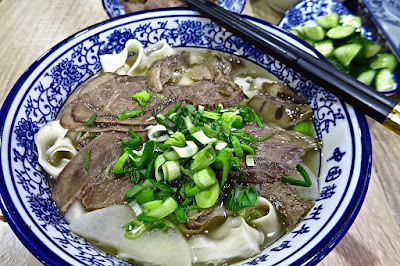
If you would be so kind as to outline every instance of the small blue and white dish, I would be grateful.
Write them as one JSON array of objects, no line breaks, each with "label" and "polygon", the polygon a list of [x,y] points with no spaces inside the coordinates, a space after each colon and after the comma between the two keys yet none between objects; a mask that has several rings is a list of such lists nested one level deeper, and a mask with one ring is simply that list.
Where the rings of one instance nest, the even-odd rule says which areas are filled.
[{"label": "small blue and white dish", "polygon": [[[0,117],[1,156],[0,161],[0,207],[9,224],[24,245],[45,265],[128,265],[68,231],[68,224],[61,218],[50,196],[49,183],[40,166],[33,136],[45,123],[55,119],[69,96],[77,87],[100,71],[99,55],[121,51],[128,39],[135,38],[146,47],[164,38],[171,46],[207,48],[237,55],[256,63],[268,70],[298,93],[302,93],[309,101],[314,111],[317,135],[322,139],[324,149],[320,152],[319,179],[320,195],[311,211],[291,232],[284,235],[256,256],[238,263],[242,265],[314,265],[329,253],[345,234],[353,222],[365,197],[369,181],[371,166],[371,144],[368,126],[365,117],[332,95],[295,72],[288,66],[282,64],[199,14],[184,8],[169,10],[159,10],[135,13],[100,23],[71,36],[45,53],[27,69],[14,86],[2,106]],[[266,22],[249,17],[245,17],[269,32],[278,35],[302,49],[312,52],[305,43],[283,30]]]},{"label": "small blue and white dish", "polygon": [[377,31],[381,32],[385,35],[387,40],[390,44],[393,53],[397,54],[398,59],[400,60],[400,29],[399,31],[400,23],[400,10],[399,1],[389,0],[359,0],[358,2],[359,10],[357,11],[360,15],[373,16],[368,20],[377,25]]},{"label": "small blue and white dish", "polygon": [[[114,18],[126,14],[123,5],[120,0],[102,0],[102,3],[105,10],[109,17]],[[230,11],[237,13],[242,13],[243,10],[246,4],[246,0],[220,0],[216,3],[220,6]]]},{"label": "small blue and white dish", "polygon": [[[332,13],[336,13],[340,15],[347,15],[352,14],[351,11],[342,4],[334,0],[302,0],[286,12],[281,20],[278,24],[278,26],[286,30],[288,30],[295,27],[307,25],[308,26],[312,26],[316,25],[316,19],[318,18]],[[370,30],[365,27],[365,24],[363,24],[363,35],[367,38],[374,41],[382,38],[378,35],[381,33],[375,31],[371,32]],[[388,95],[395,94],[400,88],[400,82],[399,78],[400,76],[400,72],[399,67],[394,75],[394,78],[396,85],[394,89],[389,91],[381,92]],[[394,35],[399,35],[399,46],[400,44],[400,32],[397,28],[394,32]],[[366,0],[363,2],[367,2],[370,0]],[[386,36],[390,36],[387,33]],[[380,1],[374,1],[377,2],[382,2]]]}]

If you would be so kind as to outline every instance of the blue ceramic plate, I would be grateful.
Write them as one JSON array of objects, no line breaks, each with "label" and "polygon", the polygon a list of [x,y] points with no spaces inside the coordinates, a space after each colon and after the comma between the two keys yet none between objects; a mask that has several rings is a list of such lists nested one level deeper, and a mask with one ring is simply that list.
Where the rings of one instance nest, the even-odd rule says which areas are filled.
[{"label": "blue ceramic plate", "polygon": [[[42,262],[49,265],[127,265],[116,258],[98,249],[81,238],[71,234],[66,223],[60,216],[50,196],[49,184],[37,160],[37,151],[32,136],[47,122],[55,119],[70,94],[81,84],[100,71],[99,55],[121,51],[128,39],[136,38],[146,47],[163,38],[174,47],[195,47],[208,48],[228,53],[233,53],[256,63],[268,70],[298,93],[302,93],[309,101],[314,111],[316,132],[323,142],[323,149],[320,155],[319,177],[320,195],[314,207],[292,232],[288,233],[263,250],[261,254],[238,263],[242,265],[264,265],[314,264],[323,258],[342,238],[356,217],[367,190],[371,164],[371,145],[368,127],[364,116],[332,95],[295,72],[291,68],[275,60],[209,20],[190,10],[181,8],[137,13],[117,18],[95,25],[72,36],[55,46],[34,62],[17,82],[6,99],[1,110],[0,121],[1,150],[0,167],[0,207],[8,222],[23,244]],[[306,44],[277,27],[253,18],[245,17],[271,33],[278,35],[302,49],[312,52]]]},{"label": "blue ceramic plate", "polygon": [[[102,0],[102,3],[105,10],[108,15],[112,18],[113,18],[126,14],[122,4],[121,4],[120,0]],[[246,0],[219,0],[217,4],[224,8],[233,12],[240,13],[242,12],[245,6],[246,2]]]},{"label": "blue ceramic plate", "polygon": [[[302,26],[307,25],[312,26],[316,25],[315,20],[320,17],[324,16],[328,14],[335,13],[342,15],[352,14],[344,5],[334,0],[302,0],[297,4],[286,12],[284,16],[281,20],[278,25],[282,28],[288,30],[294,27]],[[381,92],[389,95],[394,93],[400,89],[399,83],[400,72],[399,67],[394,75],[395,83],[395,89],[389,91]],[[363,27],[363,34],[367,39],[375,40],[375,36],[367,28]],[[398,29],[399,36],[400,38],[400,30]]]}]

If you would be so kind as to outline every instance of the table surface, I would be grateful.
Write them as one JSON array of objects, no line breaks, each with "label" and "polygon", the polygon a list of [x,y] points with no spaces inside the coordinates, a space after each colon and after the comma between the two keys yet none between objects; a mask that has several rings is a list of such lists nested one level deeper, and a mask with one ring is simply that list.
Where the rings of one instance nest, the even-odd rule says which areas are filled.
[{"label": "table surface", "polygon": [[[400,146],[400,137],[368,118],[371,135],[373,150],[373,164],[369,189],[360,212],[351,228],[334,250],[324,258],[320,265],[400,265],[400,203],[400,164],[397,157]],[[91,25],[108,19],[100,0],[86,0],[82,1],[64,0],[43,0],[39,1],[25,0],[0,0],[0,104],[2,104],[13,85],[28,67],[45,51],[72,34]],[[43,265],[29,253],[12,232],[7,223],[0,220],[0,265]],[[249,0],[243,13],[255,16],[276,24],[282,16],[268,7],[263,0]]]}]

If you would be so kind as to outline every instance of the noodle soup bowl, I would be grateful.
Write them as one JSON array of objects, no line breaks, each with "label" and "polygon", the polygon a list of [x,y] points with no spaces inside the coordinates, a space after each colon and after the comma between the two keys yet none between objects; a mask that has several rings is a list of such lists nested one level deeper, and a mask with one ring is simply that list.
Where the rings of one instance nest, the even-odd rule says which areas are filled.
[{"label": "noodle soup bowl", "polygon": [[[11,227],[22,242],[39,260],[48,265],[126,265],[117,258],[97,248],[69,231],[67,223],[63,220],[51,198],[51,192],[47,178],[38,163],[38,158],[33,136],[45,123],[56,118],[68,97],[76,88],[101,70],[99,55],[120,52],[128,39],[137,39],[146,47],[163,39],[175,47],[207,48],[233,54],[256,63],[268,70],[294,90],[307,98],[314,111],[314,122],[316,131],[323,143],[318,171],[320,196],[307,216],[290,232],[284,235],[263,250],[257,256],[241,261],[239,265],[303,264],[314,264],[323,258],[342,238],[356,217],[367,190],[371,164],[371,146],[369,132],[365,118],[349,106],[291,69],[211,21],[188,9],[182,8],[138,13],[117,18],[95,25],[68,38],[48,51],[33,64],[16,83],[5,101],[1,110],[1,177],[0,181],[1,209]],[[309,46],[287,32],[265,22],[245,17],[264,29],[282,37],[289,42],[318,56]]]}]

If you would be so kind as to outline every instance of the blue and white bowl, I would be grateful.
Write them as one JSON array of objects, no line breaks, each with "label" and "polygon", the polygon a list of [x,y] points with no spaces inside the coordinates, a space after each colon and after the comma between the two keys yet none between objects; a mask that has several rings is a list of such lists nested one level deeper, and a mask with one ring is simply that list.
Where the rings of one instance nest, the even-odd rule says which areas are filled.
[{"label": "blue and white bowl", "polygon": [[[121,16],[126,14],[123,5],[120,0],[102,0],[102,3],[105,10],[109,17],[113,18]],[[233,12],[240,13],[242,12],[246,4],[246,0],[220,0],[216,3],[220,6],[228,10]],[[126,2],[129,0],[125,0]]]},{"label": "blue and white bowl", "polygon": [[[286,30],[296,27],[303,26],[315,26],[317,22],[315,22],[318,18],[332,13],[336,13],[340,15],[352,15],[351,11],[338,1],[334,0],[302,0],[286,12],[282,19],[278,24],[278,26]],[[376,41],[377,39],[382,44],[381,42],[386,42],[382,38],[381,33],[376,31],[373,33],[365,27],[363,27],[363,35],[368,39]],[[387,91],[381,92],[388,95],[395,94],[400,88],[400,68],[397,68],[394,75],[394,79],[396,84],[394,89]],[[400,31],[397,29],[393,30],[393,34],[400,36]],[[369,22],[367,26],[372,26]],[[390,33],[385,35],[390,36]],[[381,2],[380,0],[374,2]]]},{"label": "blue and white bowl", "polygon": [[[256,63],[270,71],[296,91],[305,95],[315,112],[315,125],[318,135],[323,140],[323,149],[320,154],[319,183],[321,194],[314,207],[301,223],[291,232],[283,236],[256,256],[238,264],[244,265],[297,264],[303,263],[315,264],[325,256],[342,238],[356,217],[365,195],[369,181],[371,162],[371,145],[368,127],[364,116],[286,66],[275,60],[209,20],[190,10],[181,8],[132,14],[95,25],[72,36],[48,51],[34,63],[15,84],[3,105],[0,117],[1,151],[0,206],[9,224],[25,246],[42,262],[49,265],[126,265],[118,259],[98,249],[81,238],[71,234],[66,223],[59,215],[55,205],[51,200],[49,184],[38,162],[33,136],[46,122],[54,120],[70,94],[81,84],[100,71],[99,55],[120,51],[128,39],[136,38],[146,47],[164,38],[171,46],[208,48],[228,53],[233,53]],[[308,46],[281,29],[262,21],[245,17],[268,31],[281,36],[297,46],[312,53]]]}]

